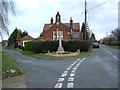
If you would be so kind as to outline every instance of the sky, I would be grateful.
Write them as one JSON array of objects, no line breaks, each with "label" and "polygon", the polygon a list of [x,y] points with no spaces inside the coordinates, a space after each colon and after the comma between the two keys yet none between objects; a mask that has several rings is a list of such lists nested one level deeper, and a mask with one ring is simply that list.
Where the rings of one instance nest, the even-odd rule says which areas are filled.
[{"label": "sky", "polygon": [[[48,24],[50,23],[50,19],[52,16],[55,22],[55,16],[58,11],[60,12],[61,18],[62,23],[69,23],[70,17],[72,17],[74,23],[76,22],[78,23],[79,21],[80,25],[80,29],[84,20],[84,13],[81,12],[84,12],[84,0],[14,0],[15,2],[16,8],[15,6],[16,15],[9,14],[9,30],[10,34],[13,32],[16,27],[21,30],[24,31],[24,30],[28,32],[28,34],[35,38],[39,37],[40,34],[43,30],[44,24]],[[118,26],[118,0],[86,0],[87,2],[87,10],[88,8],[87,20],[90,30],[94,33],[97,40],[101,39],[107,35],[109,35],[111,31],[117,28]],[[5,35],[3,39],[7,39],[9,37]],[[95,6],[102,4],[103,5],[97,7]],[[91,8],[93,8],[95,9],[89,10]],[[103,2],[107,2],[105,3]]]}]

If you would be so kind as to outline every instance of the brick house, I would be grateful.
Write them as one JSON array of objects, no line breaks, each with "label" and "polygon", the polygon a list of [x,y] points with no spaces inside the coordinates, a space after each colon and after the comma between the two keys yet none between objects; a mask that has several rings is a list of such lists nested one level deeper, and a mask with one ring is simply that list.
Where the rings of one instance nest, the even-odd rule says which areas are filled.
[{"label": "brick house", "polygon": [[63,34],[61,36],[62,40],[66,41],[73,40],[83,40],[82,36],[82,32],[80,30],[80,24],[78,23],[73,23],[73,21],[71,17],[70,19],[70,23],[62,23],[61,20],[61,16],[58,11],[56,15],[55,23],[53,23],[53,17],[51,17],[50,24],[45,24],[43,30],[43,40],[46,41],[51,41],[58,40],[59,37],[58,32],[59,31]]},{"label": "brick house", "polygon": [[23,37],[18,41],[18,45],[24,47],[26,45],[24,43],[26,42],[36,40],[34,38],[29,35],[27,35]]}]

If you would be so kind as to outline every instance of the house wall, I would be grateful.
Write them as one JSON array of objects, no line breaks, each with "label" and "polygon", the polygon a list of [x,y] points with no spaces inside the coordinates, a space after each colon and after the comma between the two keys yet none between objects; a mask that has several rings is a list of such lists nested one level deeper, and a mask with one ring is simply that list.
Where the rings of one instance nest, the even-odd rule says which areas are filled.
[{"label": "house wall", "polygon": [[30,41],[35,40],[35,39],[29,36],[27,36],[20,41],[18,41],[18,45],[21,46],[23,46],[25,41]]},{"label": "house wall", "polygon": [[18,41],[18,45],[20,46],[23,46],[23,41]]},{"label": "house wall", "polygon": [[63,30],[63,40],[66,41],[70,40],[70,36],[68,31],[64,25],[62,24],[58,24],[60,25],[53,24],[55,25],[51,26],[52,27],[48,30],[46,32],[45,30],[43,34],[44,40],[45,41],[53,41],[53,31],[56,31],[58,27],[62,32]]}]

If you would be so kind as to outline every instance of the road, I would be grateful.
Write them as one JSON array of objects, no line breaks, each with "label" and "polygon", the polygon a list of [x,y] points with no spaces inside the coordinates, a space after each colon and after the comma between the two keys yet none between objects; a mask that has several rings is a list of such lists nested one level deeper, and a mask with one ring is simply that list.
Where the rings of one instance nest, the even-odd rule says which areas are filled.
[{"label": "road", "polygon": [[102,45],[101,44],[99,49],[93,49],[92,53],[87,57],[83,58],[74,59],[66,60],[53,60],[39,59],[32,57],[24,55],[16,51],[9,50],[5,49],[4,51],[12,57],[21,67],[24,70],[26,77],[27,88],[118,88],[118,50],[112,49],[106,46]]}]

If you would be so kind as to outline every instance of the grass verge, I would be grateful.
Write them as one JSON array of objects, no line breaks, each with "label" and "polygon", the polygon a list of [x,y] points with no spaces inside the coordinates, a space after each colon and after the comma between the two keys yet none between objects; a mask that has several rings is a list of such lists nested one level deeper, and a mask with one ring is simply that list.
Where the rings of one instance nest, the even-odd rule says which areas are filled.
[{"label": "grass verge", "polygon": [[33,53],[30,51],[23,51],[21,52],[25,55],[33,56],[39,58],[53,59],[64,59],[77,58],[88,56],[91,52],[93,50],[90,48],[88,52],[82,52],[79,54],[75,56],[54,56],[48,55],[44,53],[41,53],[37,54]]},{"label": "grass verge", "polygon": [[16,50],[21,50],[18,48],[13,48],[5,46],[3,46],[1,47],[5,49]]},{"label": "grass verge", "polygon": [[32,56],[36,54],[30,51],[21,51],[22,54],[30,56]]},{"label": "grass verge", "polygon": [[116,46],[106,45],[109,47],[115,49],[120,49],[120,46]]},{"label": "grass verge", "polygon": [[21,69],[19,67],[9,56],[4,53],[2,53],[2,78],[13,77],[11,76],[21,75],[22,73]]}]

